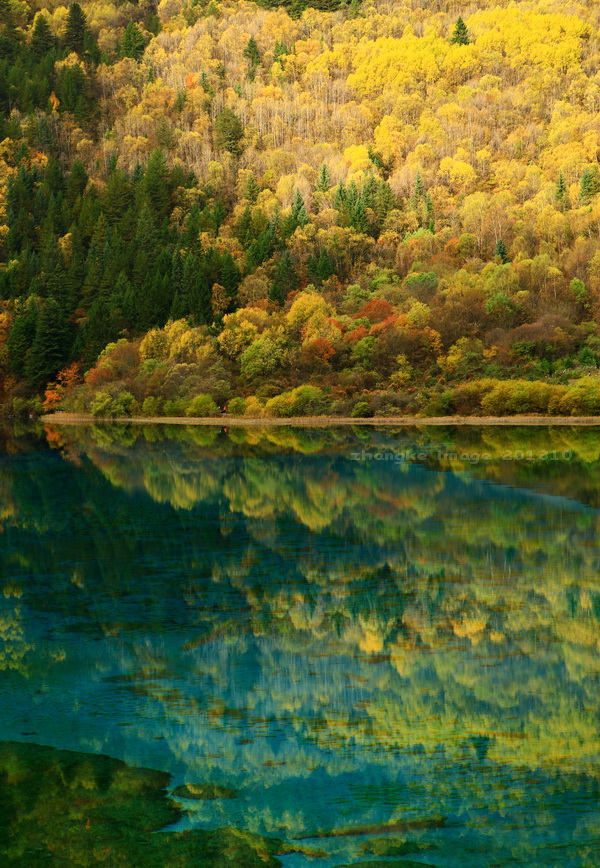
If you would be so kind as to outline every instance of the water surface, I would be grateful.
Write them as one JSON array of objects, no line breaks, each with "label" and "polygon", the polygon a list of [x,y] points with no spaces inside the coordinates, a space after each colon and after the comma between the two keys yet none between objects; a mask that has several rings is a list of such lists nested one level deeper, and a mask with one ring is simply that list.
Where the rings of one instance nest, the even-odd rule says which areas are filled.
[{"label": "water surface", "polygon": [[[176,799],[186,812],[171,823],[172,830],[234,828],[324,851],[319,859],[301,852],[278,856],[285,867],[417,864],[449,868],[523,865],[580,868],[600,865],[599,788],[600,430],[563,428],[429,429],[238,429],[98,426],[5,434],[0,461],[0,738],[108,757],[171,774],[168,788],[213,784],[230,798]],[[11,835],[24,826],[25,812],[13,817]]]}]

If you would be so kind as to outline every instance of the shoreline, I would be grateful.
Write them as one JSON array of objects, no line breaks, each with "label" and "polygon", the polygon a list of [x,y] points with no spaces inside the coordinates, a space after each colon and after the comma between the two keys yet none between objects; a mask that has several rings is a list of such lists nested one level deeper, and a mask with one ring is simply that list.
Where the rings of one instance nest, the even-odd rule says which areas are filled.
[{"label": "shoreline", "polygon": [[40,417],[42,423],[64,425],[133,424],[137,425],[152,424],[195,426],[241,427],[289,426],[300,427],[326,427],[355,425],[396,426],[587,426],[600,426],[600,416],[592,417],[563,417],[526,415],[501,417],[467,416],[422,417],[406,416],[358,418],[325,416],[277,418],[270,417],[265,418],[222,416],[216,417],[95,417],[90,415],[60,412],[53,414],[47,414]]}]

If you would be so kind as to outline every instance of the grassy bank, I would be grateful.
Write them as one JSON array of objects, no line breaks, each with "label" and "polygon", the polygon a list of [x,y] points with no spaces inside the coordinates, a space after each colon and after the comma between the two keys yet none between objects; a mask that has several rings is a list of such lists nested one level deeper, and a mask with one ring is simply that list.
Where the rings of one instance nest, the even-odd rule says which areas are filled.
[{"label": "grassy bank", "polygon": [[278,426],[319,427],[336,425],[435,426],[454,425],[479,426],[509,426],[514,425],[593,426],[600,425],[600,417],[595,416],[583,417],[561,417],[528,415],[499,417],[491,416],[455,416],[423,417],[407,416],[360,418],[325,416],[281,418],[256,418],[229,416],[222,416],[195,418],[185,417],[127,417],[99,418],[90,415],[61,412],[42,416],[42,422],[51,424],[72,425],[98,424],[103,422],[135,424],[159,424],[205,426],[219,425],[226,427],[236,426],[251,427]]}]

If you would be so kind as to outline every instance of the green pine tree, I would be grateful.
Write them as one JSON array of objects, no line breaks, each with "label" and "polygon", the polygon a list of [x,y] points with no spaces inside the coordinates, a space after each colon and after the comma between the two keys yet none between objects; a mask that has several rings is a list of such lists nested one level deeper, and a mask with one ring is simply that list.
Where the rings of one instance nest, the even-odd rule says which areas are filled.
[{"label": "green pine tree", "polygon": [[556,203],[561,210],[567,210],[569,206],[569,191],[563,174],[561,171],[556,186],[555,195]]},{"label": "green pine tree", "polygon": [[130,21],[125,30],[121,44],[121,53],[124,57],[128,57],[139,61],[143,55],[146,46],[146,42],[142,33],[139,28],[135,23]]},{"label": "green pine tree", "polygon": [[15,25],[11,8],[8,0],[0,0],[0,60],[6,60],[11,61],[16,55],[19,49],[21,38],[18,30]]},{"label": "green pine tree", "polygon": [[306,225],[309,221],[304,202],[299,190],[296,190],[292,207],[292,211],[291,213],[296,225],[302,227]]},{"label": "green pine tree", "polygon": [[260,188],[253,173],[250,173],[247,179],[244,189],[244,198],[253,204],[255,204],[260,192]]},{"label": "green pine tree", "polygon": [[17,303],[12,327],[7,342],[7,348],[9,356],[9,368],[16,376],[23,376],[28,354],[35,338],[38,312],[37,306],[33,299],[29,299]]},{"label": "green pine tree", "polygon": [[220,111],[215,120],[214,127],[214,134],[215,146],[220,150],[225,150],[237,156],[241,153],[242,148],[241,143],[244,133],[244,129],[241,121],[231,108],[226,107]]},{"label": "green pine tree", "polygon": [[274,61],[279,63],[283,68],[283,58],[290,53],[287,46],[284,42],[278,41],[275,44],[273,53]]},{"label": "green pine tree", "polygon": [[322,192],[326,192],[332,187],[331,180],[331,176],[328,168],[326,164],[323,164],[320,168],[316,187],[317,191]]},{"label": "green pine tree", "polygon": [[285,250],[281,258],[276,270],[269,294],[269,298],[282,306],[285,302],[286,298],[289,293],[298,289],[300,284],[299,278],[291,258],[289,251]]},{"label": "green pine tree", "polygon": [[323,249],[319,257],[316,268],[317,275],[320,281],[325,281],[335,273],[335,266],[327,250]]},{"label": "green pine tree", "polygon": [[35,334],[25,368],[25,377],[32,386],[40,387],[55,377],[68,358],[69,351],[68,328],[59,304],[54,298],[49,298],[43,304],[37,318]]},{"label": "green pine tree", "polygon": [[461,16],[457,20],[451,40],[451,44],[466,45],[470,44],[470,39],[468,30]]},{"label": "green pine tree", "polygon": [[256,68],[260,64],[261,58],[255,38],[251,37],[248,42],[243,52],[244,57],[249,61],[251,68]]},{"label": "green pine tree", "polygon": [[425,194],[424,185],[422,177],[420,173],[421,172],[417,172],[415,180],[415,186],[413,196],[414,200],[419,201],[423,199]]},{"label": "green pine tree", "polygon": [[425,208],[424,221],[424,225],[430,232],[434,233],[434,210],[433,201],[429,193],[426,193],[424,201]]},{"label": "green pine tree", "polygon": [[505,243],[502,238],[497,240],[494,250],[494,256],[499,258],[503,264],[508,264],[510,261]]},{"label": "green pine tree", "polygon": [[67,15],[65,30],[63,36],[63,40],[66,46],[73,51],[79,54],[83,54],[85,38],[87,30],[87,18],[80,5],[76,2],[71,4]]},{"label": "green pine tree", "polygon": [[140,188],[140,194],[142,198],[150,207],[152,213],[157,221],[161,221],[168,216],[171,206],[171,197],[168,182],[168,169],[166,159],[161,149],[155,149],[150,155]]},{"label": "green pine tree", "polygon": [[383,224],[388,214],[397,206],[396,198],[388,182],[382,181],[379,185],[376,193],[374,210],[375,210],[379,224]]},{"label": "green pine tree", "polygon": [[72,207],[77,199],[82,196],[87,186],[88,180],[88,175],[81,160],[77,159],[73,163],[69,174],[66,181],[66,197],[68,202]]},{"label": "green pine tree", "polygon": [[584,170],[580,180],[579,201],[580,205],[589,205],[594,194],[594,188],[592,175],[590,170],[587,166]]},{"label": "green pine tree", "polygon": [[241,274],[230,252],[226,250],[222,257],[219,282],[226,290],[229,297],[233,299],[236,295],[241,280]]},{"label": "green pine tree", "polygon": [[36,18],[31,37],[31,48],[35,56],[39,59],[52,50],[55,44],[55,39],[45,15],[39,14]]},{"label": "green pine tree", "polygon": [[358,233],[368,234],[369,230],[369,222],[366,213],[364,202],[361,195],[357,200],[352,210],[351,217],[351,225]]}]

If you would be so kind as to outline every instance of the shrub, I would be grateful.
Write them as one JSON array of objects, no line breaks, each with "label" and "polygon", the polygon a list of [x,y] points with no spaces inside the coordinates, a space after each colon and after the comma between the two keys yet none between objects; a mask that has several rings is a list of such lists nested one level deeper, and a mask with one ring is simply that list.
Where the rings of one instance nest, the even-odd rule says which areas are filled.
[{"label": "shrub", "polygon": [[185,411],[185,415],[191,417],[206,417],[217,416],[219,413],[219,409],[211,396],[207,394],[200,394],[192,398]]},{"label": "shrub", "polygon": [[10,403],[10,415],[23,419],[32,418],[41,415],[44,411],[44,407],[39,399],[27,399],[18,397],[14,397]]},{"label": "shrub", "polygon": [[481,412],[481,400],[493,387],[496,381],[487,379],[483,379],[461,384],[454,387],[452,397],[452,403],[454,412],[460,415],[473,415]]},{"label": "shrub", "polygon": [[100,417],[129,417],[133,415],[134,411],[138,409],[138,405],[133,395],[127,391],[122,391],[114,395],[107,390],[100,390],[94,397],[90,406],[90,411],[92,415]]},{"label": "shrub", "polygon": [[553,404],[557,412],[563,415],[600,415],[600,381],[592,377],[583,377],[574,384],[568,387],[560,399]]},{"label": "shrub", "polygon": [[229,403],[227,407],[229,414],[235,416],[241,416],[245,415],[246,405],[246,399],[239,397],[234,397]]},{"label": "shrub", "polygon": [[369,403],[374,415],[381,416],[389,416],[404,415],[414,400],[410,394],[391,391],[381,391],[374,394]]},{"label": "shrub", "polygon": [[373,415],[368,403],[364,401],[356,403],[352,410],[351,415],[354,418],[365,418],[372,417]]},{"label": "shrub", "polygon": [[263,416],[263,403],[255,396],[249,396],[246,400],[245,405],[244,416],[256,418]]},{"label": "shrub", "polygon": [[139,405],[132,394],[127,391],[121,391],[113,400],[114,416],[132,416],[135,412],[139,411]]},{"label": "shrub", "polygon": [[285,418],[291,417],[295,415],[295,406],[293,393],[288,391],[274,397],[268,400],[265,407],[266,415]]},{"label": "shrub", "polygon": [[320,388],[310,385],[302,385],[293,390],[295,405],[295,414],[300,416],[305,415],[321,415],[327,412],[328,406],[327,400],[323,392]]},{"label": "shrub", "polygon": [[322,390],[314,386],[304,385],[298,387],[291,391],[284,392],[270,399],[267,403],[265,408],[267,415],[278,417],[321,415],[327,411],[327,400]]},{"label": "shrub", "polygon": [[430,417],[439,416],[445,416],[453,413],[454,406],[453,402],[454,394],[451,389],[446,389],[440,393],[432,395],[423,409],[423,414]]},{"label": "shrub", "polygon": [[161,407],[162,403],[161,399],[154,396],[149,396],[144,399],[141,410],[143,416],[152,417],[161,415]]},{"label": "shrub", "polygon": [[531,413],[548,413],[551,401],[561,395],[564,391],[564,387],[554,385],[538,381],[530,381],[518,380],[514,381],[499,381],[493,387],[481,400],[481,409],[484,414],[497,416]]},{"label": "shrub", "polygon": [[180,398],[176,398],[165,401],[163,408],[163,415],[173,417],[184,416],[187,408],[187,403],[186,399]]}]

